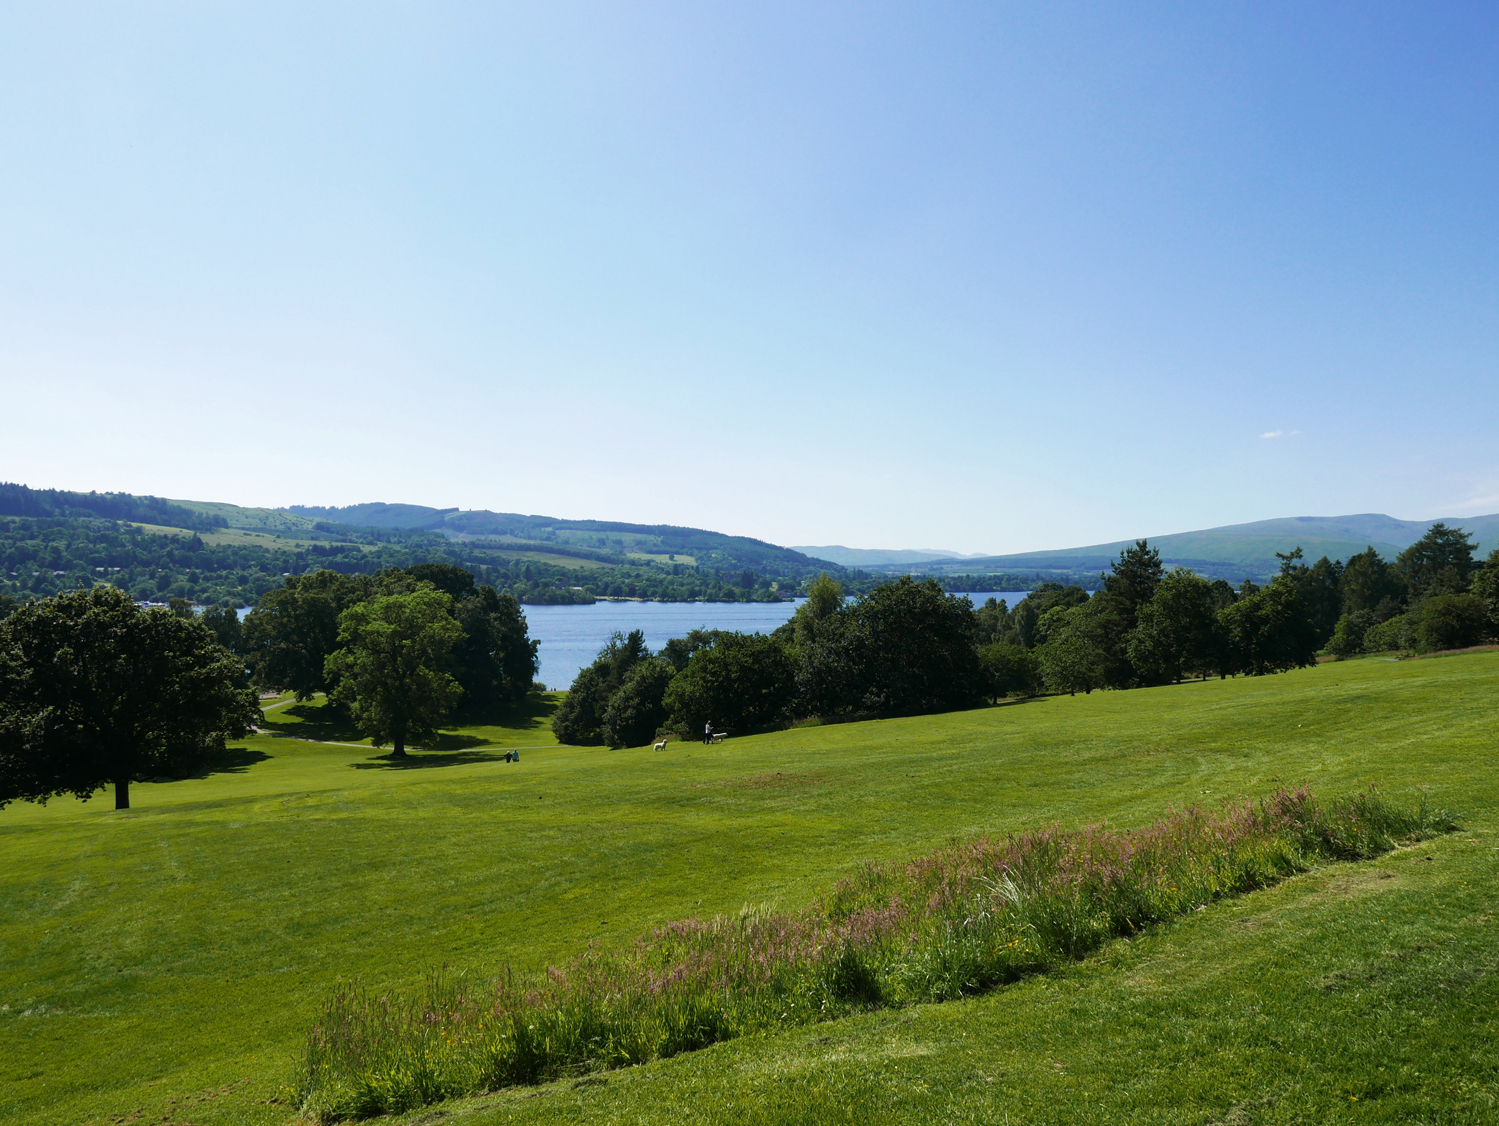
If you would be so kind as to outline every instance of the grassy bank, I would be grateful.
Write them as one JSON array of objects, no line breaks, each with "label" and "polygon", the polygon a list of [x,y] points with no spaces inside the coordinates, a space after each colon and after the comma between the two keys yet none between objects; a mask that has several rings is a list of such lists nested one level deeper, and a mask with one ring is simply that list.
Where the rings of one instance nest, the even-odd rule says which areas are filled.
[{"label": "grassy bank", "polygon": [[[605,1085],[544,1087],[540,1098],[449,1105],[454,1116],[647,1120],[813,1108],[888,1107],[892,1120],[950,1110],[953,1121],[1003,1119],[1002,1106],[1032,1107],[1035,1121],[1102,1102],[1141,1121],[1209,1121],[1208,1110],[1262,1072],[1300,1092],[1332,1090],[1329,1068],[1362,1068],[1380,1043],[1408,1064],[1419,1045],[1439,1063],[1400,1080],[1429,1120],[1462,1120],[1455,1067],[1483,1089],[1488,1048],[1466,1006],[1486,997],[1499,944],[1475,919],[1499,890],[1488,834],[1496,827],[1499,653],[1428,661],[1349,661],[1276,677],[1052,699],[952,715],[805,729],[662,753],[553,747],[531,716],[498,744],[532,747],[515,766],[500,762],[490,733],[448,732],[473,741],[398,769],[368,748],[319,745],[265,735],[244,743],[238,761],[203,779],[139,787],[130,815],[69,800],[0,813],[0,1068],[0,1119],[26,1123],[99,1121],[118,1115],[196,1123],[285,1123],[306,1032],[338,978],[356,975],[371,989],[419,990],[428,968],[540,971],[594,942],[609,951],[672,919],[736,914],[746,902],[800,908],[868,860],[892,860],[934,851],[952,839],[1106,820],[1122,828],[1148,825],[1162,809],[1305,783],[1319,793],[1349,793],[1373,783],[1401,802],[1425,785],[1474,832],[1416,849],[1437,859],[1414,868],[1401,852],[1370,892],[1317,892],[1319,872],[1193,916],[1150,937],[1107,947],[1097,962],[974,1000],[743,1040],[612,1076]],[[1347,1022],[1348,1043],[1317,1062],[1346,1017],[1425,973],[1446,986]],[[1306,985],[1415,946],[1365,991]],[[1253,934],[1232,929],[1245,918],[1263,918]],[[1163,959],[1165,975],[1128,959]],[[1145,1114],[1154,1095],[1177,1102]],[[1271,1039],[1241,1044],[1246,1028]],[[1048,1052],[1067,1066],[1053,1077]]]},{"label": "grassy bank", "polygon": [[867,865],[823,901],[799,912],[744,911],[737,917],[667,923],[618,954],[591,950],[528,980],[508,972],[489,984],[432,976],[421,995],[390,997],[347,985],[336,991],[311,1031],[299,1096],[303,1111],[322,1121],[399,1112],[460,1096],[667,1058],[741,1036],[843,1018],[858,1011],[961,998],[1067,964],[1118,938],[1235,895],[1262,888],[1328,860],[1366,859],[1456,828],[1444,815],[1395,808],[1371,791],[1323,807],[1304,790],[1279,792],[1266,802],[1227,804],[1221,811],[1177,810],[1143,830],[1044,830],[996,840],[984,837],[906,862]]}]

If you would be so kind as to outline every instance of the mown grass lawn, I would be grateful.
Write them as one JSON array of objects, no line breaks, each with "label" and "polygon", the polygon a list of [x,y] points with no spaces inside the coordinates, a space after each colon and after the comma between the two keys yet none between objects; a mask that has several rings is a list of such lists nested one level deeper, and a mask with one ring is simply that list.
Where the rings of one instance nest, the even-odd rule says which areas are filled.
[{"label": "mown grass lawn", "polygon": [[[135,787],[130,814],[68,800],[0,812],[0,1120],[23,1122],[283,1122],[304,1032],[335,977],[357,975],[381,988],[415,985],[428,967],[540,967],[594,942],[624,942],[656,922],[768,901],[798,906],[865,859],[914,855],[955,836],[1106,818],[1121,825],[1145,823],[1171,803],[1202,802],[1303,782],[1328,795],[1375,783],[1397,798],[1426,786],[1469,830],[1365,865],[1335,866],[1200,913],[1050,979],[1036,979],[977,1000],[864,1016],[785,1035],[744,1040],[627,1072],[448,1105],[452,1120],[1065,1122],[1492,1121],[1499,1115],[1496,1029],[1499,875],[1499,653],[1407,662],[1355,661],[1274,677],[1052,699],[952,715],[811,728],[661,753],[553,747],[542,707],[481,730],[457,730],[404,769],[362,746],[324,746],[269,734],[246,741],[237,766],[201,779]],[[358,743],[311,705],[270,711],[276,728]],[[528,747],[511,766],[488,746]]]}]

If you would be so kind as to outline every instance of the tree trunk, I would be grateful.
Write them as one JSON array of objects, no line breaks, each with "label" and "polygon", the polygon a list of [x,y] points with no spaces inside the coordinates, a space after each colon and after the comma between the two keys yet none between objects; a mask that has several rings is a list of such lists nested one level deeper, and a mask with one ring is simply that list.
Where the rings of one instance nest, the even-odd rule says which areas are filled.
[{"label": "tree trunk", "polygon": [[396,736],[393,740],[392,758],[405,758],[409,757],[405,749],[403,736]]},{"label": "tree trunk", "polygon": [[124,810],[130,808],[129,797],[129,777],[125,777],[115,780],[115,810]]}]

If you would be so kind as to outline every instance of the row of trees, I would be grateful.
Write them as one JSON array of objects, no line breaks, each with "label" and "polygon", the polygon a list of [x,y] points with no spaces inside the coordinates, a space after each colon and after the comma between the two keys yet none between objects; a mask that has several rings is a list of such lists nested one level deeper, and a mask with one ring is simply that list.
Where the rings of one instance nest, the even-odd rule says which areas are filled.
[{"label": "row of trees", "polygon": [[1186,569],[1166,571],[1156,550],[1143,540],[1123,552],[1094,595],[1077,586],[1043,583],[1012,608],[992,598],[976,611],[967,599],[946,594],[936,581],[901,578],[848,601],[840,584],[823,574],[791,620],[769,636],[697,630],[651,654],[639,633],[613,638],[592,665],[580,672],[553,723],[559,740],[577,744],[639,745],[667,731],[688,738],[708,724],[737,731],[769,728],[805,717],[905,714],[969,706],[985,698],[1169,684],[1194,676],[1262,675],[1312,664],[1323,651],[1347,656],[1362,646],[1437,649],[1462,647],[1499,634],[1499,550],[1479,567],[1467,535],[1439,524],[1390,565],[1372,548],[1343,563],[1322,559],[1308,566],[1299,548],[1281,556],[1281,571],[1267,586],[1205,579]]},{"label": "row of trees", "polygon": [[0,807],[18,798],[42,802],[65,792],[82,798],[113,784],[117,808],[128,808],[130,782],[191,774],[260,721],[257,689],[290,690],[301,700],[322,692],[379,745],[391,744],[395,755],[404,757],[407,742],[424,738],[461,706],[475,712],[521,698],[532,688],[537,653],[516,599],[475,583],[471,573],[450,565],[422,564],[369,576],[345,576],[331,570],[290,577],[242,622],[230,606],[212,607],[199,616],[187,600],[143,610],[125,591],[106,585],[0,606]]},{"label": "row of trees", "polygon": [[1439,522],[1389,564],[1371,548],[1342,564],[1321,560],[1307,572],[1315,577],[1321,600],[1319,628],[1325,631],[1327,652],[1340,657],[1392,650],[1434,651],[1467,647],[1499,634],[1499,548],[1480,564],[1470,535]]},{"label": "row of trees", "polygon": [[301,700],[324,692],[335,705],[347,708],[355,723],[380,745],[391,743],[396,756],[404,755],[407,742],[428,737],[459,708],[472,715],[521,699],[531,690],[537,666],[537,642],[530,639],[518,601],[488,585],[477,585],[471,572],[449,564],[423,563],[370,576],[324,571],[287,578],[281,588],[262,597],[242,624],[226,607],[202,615],[226,646],[241,656],[258,688],[292,692]]},{"label": "row of trees", "polygon": [[881,585],[850,603],[839,583],[823,574],[811,584],[808,598],[789,622],[770,635],[701,630],[668,642],[658,654],[650,654],[639,632],[611,640],[593,664],[580,672],[552,723],[560,741],[578,744],[638,745],[667,730],[688,738],[708,725],[736,732],[774,727],[800,716],[909,713],[961,707],[980,702],[990,686],[976,644],[976,618],[970,601],[946,594],[935,580],[917,581],[909,577]]},{"label": "row of trees", "polygon": [[980,652],[1003,688],[1079,691],[1168,683],[1197,675],[1261,674],[1311,664],[1321,652],[1341,657],[1386,650],[1429,651],[1467,647],[1499,634],[1499,550],[1480,566],[1471,539],[1463,531],[1438,523],[1390,564],[1372,546],[1344,562],[1324,558],[1307,565],[1300,548],[1279,556],[1282,569],[1268,586],[1203,579],[1186,569],[1165,573],[1157,553],[1143,540],[1123,554],[1094,597],[1079,588],[1044,583],[1012,610],[990,599],[978,612]]}]

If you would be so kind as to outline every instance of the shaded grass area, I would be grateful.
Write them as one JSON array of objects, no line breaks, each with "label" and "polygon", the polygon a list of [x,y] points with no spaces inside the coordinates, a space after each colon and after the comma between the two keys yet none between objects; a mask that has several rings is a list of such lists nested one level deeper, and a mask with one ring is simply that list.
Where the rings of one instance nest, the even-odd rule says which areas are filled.
[{"label": "shaded grass area", "polygon": [[[412,750],[442,752],[468,751],[483,747],[558,746],[550,727],[551,716],[556,710],[561,694],[532,692],[525,700],[479,712],[461,713],[424,746]],[[322,696],[309,701],[280,701],[270,710],[266,710],[261,730],[266,734],[322,742],[372,746],[371,740],[356,728],[345,711],[330,705]]]},{"label": "shaded grass area", "polygon": [[619,955],[590,951],[527,981],[508,973],[488,986],[431,976],[422,995],[392,998],[348,985],[334,993],[311,1032],[301,1092],[303,1110],[323,1121],[399,1112],[467,1094],[665,1058],[744,1035],[840,1018],[862,1009],[961,998],[1055,968],[1092,953],[1109,940],[1301,872],[1322,861],[1369,858],[1393,848],[1398,839],[1419,840],[1456,827],[1446,815],[1393,808],[1372,791],[1322,807],[1306,791],[1280,791],[1267,802],[1174,812],[1146,829],[1121,832],[1098,826],[1071,832],[1051,830],[964,843],[909,862],[867,866],[823,902],[797,913],[742,912],[737,919],[687,920],[660,927]]},{"label": "shaded grass area", "polygon": [[[1488,971],[1448,985],[1419,1004],[1337,1026],[1352,996],[1304,984],[1418,941],[1480,969],[1494,958],[1493,930],[1466,921],[1499,896],[1490,839],[1499,802],[1499,654],[1481,653],[1429,661],[1349,661],[1276,677],[1039,700],[1022,707],[796,730],[661,753],[556,747],[526,751],[518,765],[490,759],[419,771],[356,770],[381,752],[259,735],[241,746],[267,757],[236,773],[134,789],[135,809],[120,817],[102,800],[6,808],[0,823],[0,1120],[20,1123],[103,1122],[113,1115],[195,1123],[285,1123],[307,1029],[338,978],[356,975],[371,989],[419,990],[426,970],[446,964],[488,977],[505,964],[533,973],[595,942],[607,951],[674,918],[736,914],[746,902],[800,907],[869,860],[909,858],[959,839],[1054,823],[1145,826],[1163,809],[1302,783],[1331,794],[1375,784],[1402,802],[1423,786],[1485,839],[1470,847],[1451,837],[1414,851],[1437,858],[1377,885],[1378,899],[1406,913],[1362,914],[1366,894],[1304,898],[1325,876],[1316,872],[1236,903],[1280,903],[1252,935],[1239,933],[1233,905],[1212,906],[1156,936],[1107,947],[1096,966],[1190,933],[1179,967],[1150,991],[1093,977],[1095,963],[978,999],[746,1039],[608,1076],[607,1085],[542,1087],[538,1099],[496,1098],[489,1109],[451,1102],[452,1114],[632,1121],[795,1120],[802,1097],[855,1107],[863,1090],[896,1121],[951,1107],[953,1121],[1003,1121],[1004,1106],[1043,1108],[1011,1121],[1086,1121],[1091,1099],[1138,1121],[1211,1121],[1231,1109],[1215,1095],[1251,1089],[1250,1067],[1311,1093],[1388,1042],[1407,1061],[1425,1044],[1439,1063],[1405,1079],[1428,1121],[1460,1121],[1463,1104],[1448,1065],[1488,1083],[1493,1028],[1461,1006],[1493,999]],[[964,1030],[1007,1070],[990,1087],[961,1069]],[[1085,1081],[1070,1087],[1026,1070],[1050,1051]],[[496,745],[544,744],[546,735],[530,727]],[[1247,1028],[1280,1046],[1226,1044]],[[1081,982],[1071,1009],[1052,1003]],[[1435,965],[1425,949],[1399,964]]]}]

